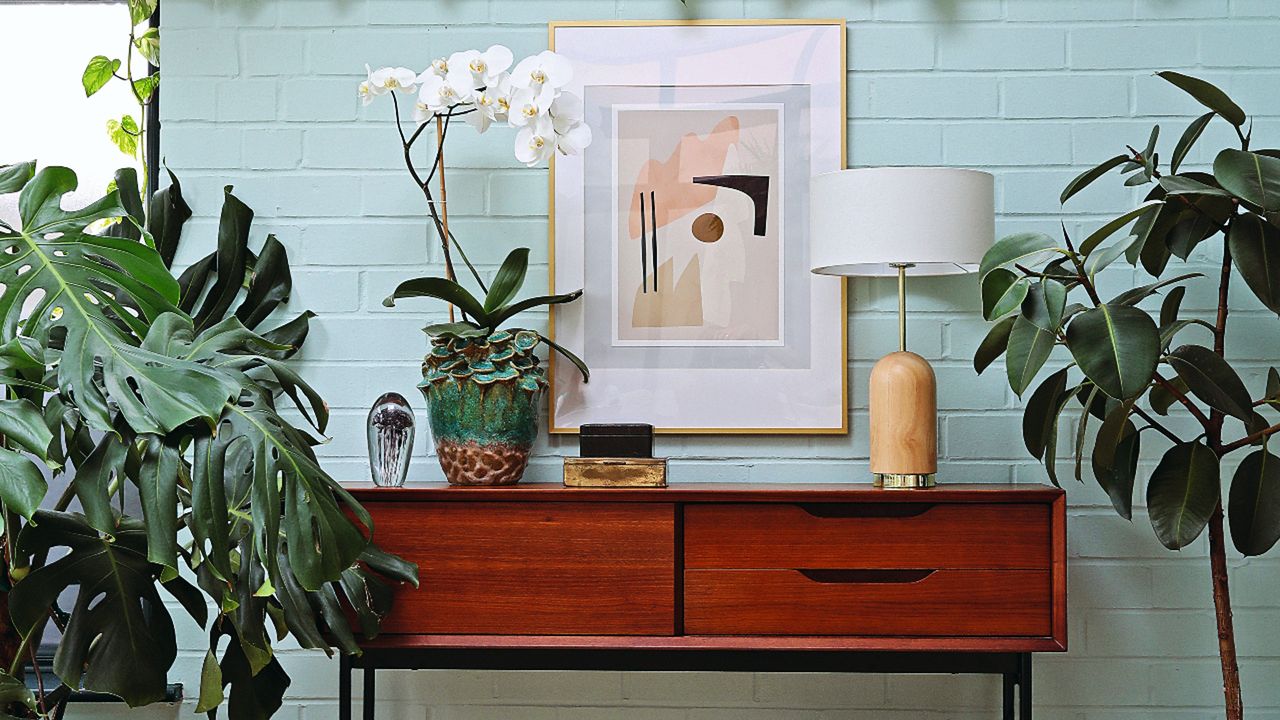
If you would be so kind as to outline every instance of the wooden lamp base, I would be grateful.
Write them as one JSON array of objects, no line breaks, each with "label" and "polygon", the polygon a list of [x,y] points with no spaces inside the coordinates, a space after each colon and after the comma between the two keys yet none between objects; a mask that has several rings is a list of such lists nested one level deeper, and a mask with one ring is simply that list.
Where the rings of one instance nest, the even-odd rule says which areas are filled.
[{"label": "wooden lamp base", "polygon": [[870,378],[870,468],[875,477],[875,486],[890,488],[925,488],[934,486],[937,467],[937,424],[936,379],[932,367],[923,357],[908,351],[898,351],[885,356],[873,368]]}]

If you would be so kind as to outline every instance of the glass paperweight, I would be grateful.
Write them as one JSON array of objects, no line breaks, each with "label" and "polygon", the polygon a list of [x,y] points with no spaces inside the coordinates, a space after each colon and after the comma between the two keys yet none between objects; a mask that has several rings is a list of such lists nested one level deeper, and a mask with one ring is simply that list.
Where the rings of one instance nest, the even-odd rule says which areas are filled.
[{"label": "glass paperweight", "polygon": [[415,418],[411,407],[404,397],[397,393],[391,392],[383,395],[376,400],[368,415],[367,428],[368,451],[373,482],[380,487],[401,487],[405,482],[410,462],[414,438]]}]

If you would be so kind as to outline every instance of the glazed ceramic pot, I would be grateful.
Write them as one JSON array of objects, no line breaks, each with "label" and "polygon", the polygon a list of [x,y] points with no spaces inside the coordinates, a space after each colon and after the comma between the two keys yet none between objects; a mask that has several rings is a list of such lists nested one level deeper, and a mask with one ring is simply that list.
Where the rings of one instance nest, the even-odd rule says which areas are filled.
[{"label": "glazed ceramic pot", "polygon": [[537,435],[539,400],[546,385],[545,374],[533,352],[540,339],[536,332],[524,330],[502,331],[484,337],[470,338],[443,336],[432,338],[432,347],[423,362],[423,380],[419,386],[427,400],[430,425],[439,461],[449,483],[457,485],[509,485],[520,481]]}]

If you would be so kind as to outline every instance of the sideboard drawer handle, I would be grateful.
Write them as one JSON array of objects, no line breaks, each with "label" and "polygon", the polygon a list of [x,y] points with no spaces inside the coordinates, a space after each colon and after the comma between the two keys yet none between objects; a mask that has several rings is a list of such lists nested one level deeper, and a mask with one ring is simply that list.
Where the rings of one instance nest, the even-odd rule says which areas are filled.
[{"label": "sideboard drawer handle", "polygon": [[921,581],[932,575],[936,571],[931,569],[915,570],[851,570],[829,569],[798,569],[797,571],[813,582],[828,584],[908,584]]},{"label": "sideboard drawer handle", "polygon": [[810,515],[821,518],[901,518],[916,517],[924,514],[935,506],[931,503],[878,503],[799,503],[798,506]]}]

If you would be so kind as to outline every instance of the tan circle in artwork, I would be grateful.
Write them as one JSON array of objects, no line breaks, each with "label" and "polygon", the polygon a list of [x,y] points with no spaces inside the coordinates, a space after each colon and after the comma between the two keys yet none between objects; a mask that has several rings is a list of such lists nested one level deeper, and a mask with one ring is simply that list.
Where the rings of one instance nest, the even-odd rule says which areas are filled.
[{"label": "tan circle in artwork", "polygon": [[723,236],[724,226],[722,219],[714,213],[704,213],[695,219],[692,225],[692,232],[695,238],[704,243],[714,243]]}]

